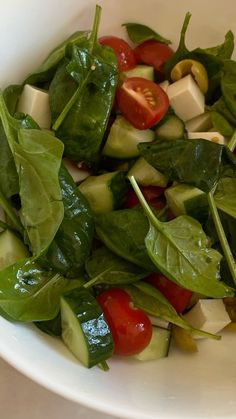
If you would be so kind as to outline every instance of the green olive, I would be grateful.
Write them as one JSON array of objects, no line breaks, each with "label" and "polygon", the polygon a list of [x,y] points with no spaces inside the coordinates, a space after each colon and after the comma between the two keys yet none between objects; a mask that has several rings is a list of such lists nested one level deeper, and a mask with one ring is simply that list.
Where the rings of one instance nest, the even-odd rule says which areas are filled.
[{"label": "green olive", "polygon": [[204,66],[199,62],[195,60],[191,59],[184,59],[176,64],[173,68],[171,72],[171,77],[172,81],[177,81],[189,74],[191,74],[195,80],[198,85],[200,89],[204,94],[207,92],[208,88],[208,77],[207,72]]}]

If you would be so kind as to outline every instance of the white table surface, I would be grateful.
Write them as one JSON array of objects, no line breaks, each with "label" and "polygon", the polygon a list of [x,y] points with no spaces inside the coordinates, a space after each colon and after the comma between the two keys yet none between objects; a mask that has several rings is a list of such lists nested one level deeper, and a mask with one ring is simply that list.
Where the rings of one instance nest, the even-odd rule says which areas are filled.
[{"label": "white table surface", "polygon": [[55,394],[40,386],[23,375],[13,368],[2,359],[0,357],[0,419],[46,419],[44,418],[56,419],[115,419],[114,416],[107,415],[103,413],[95,412],[94,410],[88,409],[76,403],[66,400]]}]

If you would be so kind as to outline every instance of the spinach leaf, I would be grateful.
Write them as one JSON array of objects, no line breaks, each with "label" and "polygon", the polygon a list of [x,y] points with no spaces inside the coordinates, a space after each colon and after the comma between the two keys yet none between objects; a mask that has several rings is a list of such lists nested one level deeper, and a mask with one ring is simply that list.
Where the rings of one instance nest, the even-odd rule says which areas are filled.
[{"label": "spinach leaf", "polygon": [[18,177],[13,156],[8,143],[2,123],[0,122],[0,188],[5,197],[9,198],[19,192],[19,184]]},{"label": "spinach leaf", "polygon": [[232,152],[227,147],[202,139],[187,140],[185,139],[178,139],[174,141],[159,140],[151,143],[142,143],[138,145],[141,155],[154,167],[166,175],[171,180],[193,185],[205,192],[209,192],[216,184],[221,177],[234,177],[236,174],[236,159]]},{"label": "spinach leaf", "polygon": [[86,200],[76,186],[73,180],[62,164],[59,173],[59,180],[61,189],[63,206],[64,206],[64,217],[60,226],[52,242],[46,252],[39,260],[40,264],[46,267],[50,267],[68,277],[74,277],[80,273],[84,265],[85,261],[88,257],[91,249],[94,229],[94,223],[90,208]]},{"label": "spinach leaf", "polygon": [[14,114],[16,110],[18,101],[22,91],[23,87],[22,85],[11,85],[7,87],[6,88],[3,92],[3,97],[8,110],[11,115],[15,115]]},{"label": "spinach leaf", "polygon": [[87,273],[91,279],[86,285],[86,287],[93,285],[102,284],[116,285],[119,284],[127,284],[132,283],[147,276],[150,273],[140,268],[126,260],[116,255],[105,247],[101,247],[94,251],[91,256],[87,261],[85,267]]},{"label": "spinach leaf", "polygon": [[235,119],[236,117],[236,99],[235,95],[236,73],[236,62],[231,60],[226,60],[224,63],[223,73],[221,81],[221,85],[222,93],[224,100],[229,110],[232,114]]},{"label": "spinach leaf", "polygon": [[224,42],[221,44],[214,47],[206,48],[202,51],[205,51],[205,53],[213,55],[218,57],[222,59],[230,59],[234,50],[234,35],[230,29],[226,34],[225,37]]},{"label": "spinach leaf", "polygon": [[214,194],[214,198],[217,208],[223,211],[236,219],[236,178],[221,178],[217,186],[217,188]]},{"label": "spinach leaf", "polygon": [[214,130],[221,133],[222,135],[227,137],[231,137],[234,131],[234,128],[228,121],[221,113],[215,111],[211,111],[210,114],[211,119]]},{"label": "spinach leaf", "polygon": [[150,223],[149,230],[145,239],[145,244],[149,255],[156,267],[166,276],[183,287],[206,296],[216,298],[220,298],[226,296],[234,295],[234,291],[219,281],[219,267],[222,256],[216,250],[209,248],[209,241],[202,228],[200,223],[188,216],[180,216],[168,222],[161,222],[153,214],[145,200],[134,178],[131,176],[130,181],[141,203]]},{"label": "spinach leaf", "polygon": [[[81,48],[74,45],[68,49],[69,59],[70,62],[65,66],[64,71],[78,84],[68,102],[64,104],[63,110],[57,115],[58,104],[54,107],[55,102],[54,95],[59,96],[56,89],[62,90],[62,86],[52,82],[49,91],[53,117],[56,118],[52,128],[56,130],[57,136],[65,143],[65,154],[69,157],[75,160],[82,160],[90,164],[97,160],[113,103],[117,81],[118,79],[116,58],[114,52],[109,48],[102,46],[97,43],[97,34],[101,8],[97,5],[93,30],[89,39]],[[67,77],[62,75],[63,84],[67,83]],[[60,67],[60,71],[64,70]]]},{"label": "spinach leaf", "polygon": [[49,82],[52,78],[56,70],[58,65],[64,57],[66,48],[68,44],[73,44],[78,45],[82,44],[87,40],[89,33],[88,31],[77,31],[59,45],[52,51],[41,65],[37,70],[37,71],[29,75],[24,82],[24,84],[39,85],[45,82]]},{"label": "spinach leaf", "polygon": [[134,209],[128,209],[118,210],[105,214],[98,215],[95,220],[95,226],[98,237],[112,252],[124,259],[151,272],[155,271],[156,269],[149,257],[146,250],[144,240],[148,230],[148,220],[140,209],[132,208]]},{"label": "spinach leaf", "polygon": [[172,42],[171,41],[163,37],[153,30],[147,26],[142,24],[134,23],[126,23],[122,24],[126,29],[129,37],[131,41],[137,44],[143,43],[144,42],[148,40],[154,40],[165,44],[169,44]]},{"label": "spinach leaf", "polygon": [[191,17],[191,13],[187,12],[185,16],[180,35],[180,39],[178,47],[174,54],[167,61],[164,66],[164,70],[167,78],[169,78],[170,73],[173,67],[180,61],[185,58],[189,51],[186,46],[185,39],[186,33],[189,23]]},{"label": "spinach leaf", "polygon": [[182,318],[178,314],[168,301],[161,293],[160,291],[149,284],[148,284],[141,281],[133,285],[124,288],[130,295],[132,299],[135,306],[146,312],[150,315],[160,317],[180,327],[190,331],[197,335],[206,337],[210,337],[216,339],[220,339],[220,337],[194,328],[190,325]]},{"label": "spinach leaf", "polygon": [[60,296],[64,290],[67,283],[66,279],[52,271],[43,271],[37,264],[37,263],[29,259],[24,259],[5,269],[0,272],[0,307],[5,312],[14,320],[25,322],[48,320],[52,319],[59,313],[59,300]]},{"label": "spinach leaf", "polygon": [[54,136],[42,131],[35,129],[21,129],[22,121],[14,118],[10,115],[7,109],[2,95],[0,95],[0,115],[9,146],[13,155],[19,180],[19,192],[21,200],[21,206],[20,215],[22,223],[25,229],[34,255],[38,255],[48,247],[55,235],[62,220],[64,212],[61,200],[61,191],[58,179],[58,174],[61,162],[63,151],[63,144]]},{"label": "spinach leaf", "polygon": [[234,116],[232,114],[227,106],[223,96],[222,96],[212,105],[207,107],[208,110],[217,112],[221,114],[231,125],[235,127],[236,125],[236,120]]}]

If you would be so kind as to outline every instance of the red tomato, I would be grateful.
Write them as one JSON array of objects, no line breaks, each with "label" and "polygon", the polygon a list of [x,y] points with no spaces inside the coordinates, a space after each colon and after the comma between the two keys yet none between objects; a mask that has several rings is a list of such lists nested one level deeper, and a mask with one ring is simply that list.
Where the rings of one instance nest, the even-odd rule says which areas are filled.
[{"label": "red tomato", "polygon": [[99,43],[110,47],[113,49],[116,56],[119,70],[121,72],[129,70],[135,67],[136,63],[136,59],[134,53],[132,49],[127,42],[120,38],[113,36],[104,36],[99,39]]},{"label": "red tomato", "polygon": [[162,118],[168,110],[169,104],[169,99],[165,92],[155,83],[149,80],[139,77],[132,77],[126,79],[120,87],[118,87],[116,96],[119,109],[126,119],[136,128],[142,130],[150,128]]},{"label": "red tomato", "polygon": [[152,325],[147,315],[143,311],[133,308],[131,299],[127,292],[118,288],[110,288],[100,294],[97,298],[97,300],[103,311],[107,322],[110,328],[113,337],[115,349],[114,350],[114,354],[126,356],[133,355],[142,351],[150,342],[152,335]]},{"label": "red tomato", "polygon": [[134,49],[135,56],[138,62],[153,66],[155,70],[161,73],[162,73],[162,68],[164,63],[172,56],[173,52],[173,50],[167,45],[154,40],[148,40],[150,41],[146,41],[139,45]]},{"label": "red tomato", "polygon": [[[165,188],[160,187],[156,186],[141,186],[140,188],[143,195],[147,202],[158,209],[158,208],[162,209],[165,205],[165,202],[162,196],[164,192]],[[130,189],[127,194],[125,205],[126,208],[131,208],[135,206],[139,205],[139,201],[133,189]]]},{"label": "red tomato", "polygon": [[144,280],[147,282],[157,288],[165,296],[175,309],[179,313],[183,312],[190,300],[192,296],[192,292],[178,285],[163,275],[159,273],[152,273]]}]

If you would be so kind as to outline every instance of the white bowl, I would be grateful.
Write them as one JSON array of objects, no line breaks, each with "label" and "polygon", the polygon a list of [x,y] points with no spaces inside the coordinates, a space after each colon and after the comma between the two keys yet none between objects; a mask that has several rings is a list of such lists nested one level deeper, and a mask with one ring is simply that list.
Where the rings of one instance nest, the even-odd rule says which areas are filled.
[{"label": "white bowl", "polygon": [[[235,350],[236,338],[233,333],[224,333],[221,342],[207,340],[199,342],[199,353],[192,355],[186,355],[175,350],[171,350],[170,356],[157,362],[140,363],[129,359],[114,358],[109,362],[110,371],[105,373],[97,368],[88,370],[81,366],[59,340],[49,337],[30,325],[13,324],[0,317],[0,355],[19,370],[42,385],[67,398],[96,409],[119,416],[138,419],[153,418],[189,418],[203,417],[231,418],[236,416],[236,363]],[[95,0],[8,0],[1,3],[0,24],[0,53],[1,59],[0,86],[21,81],[27,74],[38,66],[49,50],[75,30],[91,28],[95,5]],[[135,21],[149,25],[165,36],[172,39],[176,47],[184,16],[187,11],[193,12],[187,37],[188,45],[207,47],[221,42],[227,30],[231,28],[236,35],[236,9],[234,0],[220,1],[214,0],[181,0],[169,2],[162,0],[100,0],[99,4],[103,7],[102,19],[100,33],[125,35],[120,23],[131,21]]]}]

